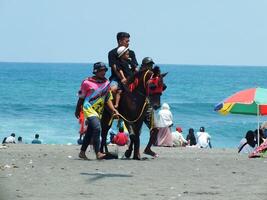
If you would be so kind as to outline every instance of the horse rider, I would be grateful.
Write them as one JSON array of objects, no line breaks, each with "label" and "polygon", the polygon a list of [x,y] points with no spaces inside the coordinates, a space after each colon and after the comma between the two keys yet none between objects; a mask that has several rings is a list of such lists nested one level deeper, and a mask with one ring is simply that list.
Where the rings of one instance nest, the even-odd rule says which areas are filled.
[{"label": "horse rider", "polygon": [[[111,81],[110,85],[114,98],[116,95],[117,91],[119,83],[119,82],[126,83],[126,80],[124,79],[123,78],[119,72],[118,66],[120,62],[120,57],[118,51],[119,48],[123,46],[123,47],[128,48],[127,50],[129,51],[129,60],[131,63],[131,65],[132,67],[137,69],[138,63],[136,59],[135,53],[134,51],[129,49],[130,36],[130,34],[126,32],[118,32],[116,37],[117,39],[118,46],[110,51],[109,50],[108,57],[109,65],[111,68],[111,75],[109,79]],[[117,107],[119,105],[115,103],[115,107]]]}]

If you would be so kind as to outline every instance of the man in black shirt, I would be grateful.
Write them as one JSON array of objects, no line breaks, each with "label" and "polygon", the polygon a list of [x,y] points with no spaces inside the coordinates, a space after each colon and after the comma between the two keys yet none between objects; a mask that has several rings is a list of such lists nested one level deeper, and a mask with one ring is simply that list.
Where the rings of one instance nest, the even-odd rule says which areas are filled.
[{"label": "man in black shirt", "polygon": [[[111,83],[111,89],[113,93],[114,94],[115,94],[118,87],[118,80],[119,82],[122,78],[118,71],[117,67],[119,60],[118,54],[117,51],[119,47],[123,46],[127,48],[129,47],[130,35],[129,33],[123,32],[119,32],[118,34],[117,32],[117,37],[118,47],[115,48],[110,51],[109,50],[108,57],[109,65],[111,68],[111,75],[109,79],[110,79]],[[129,51],[129,58],[131,59],[131,63],[133,63],[137,68],[138,64],[134,51],[130,50]]]}]

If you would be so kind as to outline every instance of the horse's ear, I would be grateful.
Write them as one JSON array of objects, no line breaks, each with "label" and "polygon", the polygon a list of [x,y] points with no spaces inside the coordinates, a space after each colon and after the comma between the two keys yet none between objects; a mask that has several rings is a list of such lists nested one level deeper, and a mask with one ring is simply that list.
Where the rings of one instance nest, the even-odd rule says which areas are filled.
[{"label": "horse's ear", "polygon": [[162,73],[161,76],[163,79],[168,73],[167,71],[166,73]]}]

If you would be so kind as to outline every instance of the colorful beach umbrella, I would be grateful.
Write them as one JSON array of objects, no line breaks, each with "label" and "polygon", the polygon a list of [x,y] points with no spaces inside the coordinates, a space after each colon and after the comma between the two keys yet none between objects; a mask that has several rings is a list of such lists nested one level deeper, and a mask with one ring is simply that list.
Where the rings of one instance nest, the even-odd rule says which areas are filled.
[{"label": "colorful beach umbrella", "polygon": [[214,110],[224,115],[229,114],[227,113],[237,114],[254,115],[258,116],[258,144],[259,142],[259,116],[267,115],[267,89],[258,87],[256,88],[252,88],[240,91],[227,98],[218,104],[216,105]]},{"label": "colorful beach umbrella", "polygon": [[222,114],[225,115],[229,113],[236,114],[257,115],[267,115],[267,89],[257,87],[259,88],[252,88],[240,91],[227,98],[215,106],[215,111],[217,111]]}]

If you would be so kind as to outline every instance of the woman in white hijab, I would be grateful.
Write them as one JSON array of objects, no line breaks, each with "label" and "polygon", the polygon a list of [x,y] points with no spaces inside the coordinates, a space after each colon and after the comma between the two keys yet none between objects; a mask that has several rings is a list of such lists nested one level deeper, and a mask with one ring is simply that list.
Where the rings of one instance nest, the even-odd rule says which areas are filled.
[{"label": "woman in white hijab", "polygon": [[173,146],[173,143],[171,131],[171,127],[173,124],[173,117],[168,104],[167,103],[163,103],[160,110],[157,115],[155,120],[156,124],[156,127],[160,128],[157,136],[157,141],[156,145],[159,146]]}]

